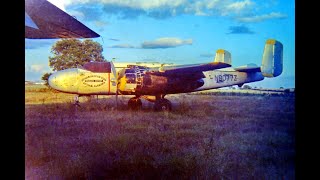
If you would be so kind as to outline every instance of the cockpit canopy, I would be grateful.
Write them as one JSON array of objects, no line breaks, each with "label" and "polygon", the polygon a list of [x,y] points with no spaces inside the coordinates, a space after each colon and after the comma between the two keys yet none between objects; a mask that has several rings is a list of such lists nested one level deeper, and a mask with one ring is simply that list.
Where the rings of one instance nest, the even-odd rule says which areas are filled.
[{"label": "cockpit canopy", "polygon": [[126,78],[126,82],[129,83],[133,84],[136,83],[136,71],[135,73],[134,69],[126,69],[125,72]]},{"label": "cockpit canopy", "polygon": [[83,69],[93,72],[100,73],[111,73],[111,62],[89,62],[83,65]]}]

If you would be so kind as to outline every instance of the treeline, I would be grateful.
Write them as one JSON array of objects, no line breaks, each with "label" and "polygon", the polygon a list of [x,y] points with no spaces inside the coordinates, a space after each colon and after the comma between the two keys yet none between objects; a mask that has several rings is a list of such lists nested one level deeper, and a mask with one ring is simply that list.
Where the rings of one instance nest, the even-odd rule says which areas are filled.
[{"label": "treeline", "polygon": [[259,93],[243,92],[230,92],[222,91],[220,92],[199,92],[189,93],[187,94],[194,95],[206,95],[223,96],[277,96],[275,97],[284,96],[294,96],[295,94],[294,92],[286,91],[285,91],[281,93],[277,93],[263,92]]}]

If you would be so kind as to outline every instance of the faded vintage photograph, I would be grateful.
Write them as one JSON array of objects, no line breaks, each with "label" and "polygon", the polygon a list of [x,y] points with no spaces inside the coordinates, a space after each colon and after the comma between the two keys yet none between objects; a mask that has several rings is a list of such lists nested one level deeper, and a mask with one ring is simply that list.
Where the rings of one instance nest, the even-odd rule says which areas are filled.
[{"label": "faded vintage photograph", "polygon": [[287,179],[296,179],[295,170],[296,145],[295,82],[295,1],[268,0],[264,1],[252,0],[88,0],[25,0],[25,179],[31,180],[38,179]]}]

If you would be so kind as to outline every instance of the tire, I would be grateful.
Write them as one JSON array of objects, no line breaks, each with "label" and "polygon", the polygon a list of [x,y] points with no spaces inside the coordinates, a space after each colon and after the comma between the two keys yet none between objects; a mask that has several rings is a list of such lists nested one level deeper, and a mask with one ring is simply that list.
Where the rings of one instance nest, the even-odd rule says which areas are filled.
[{"label": "tire", "polygon": [[130,100],[129,98],[128,105],[129,109],[132,110],[141,110],[142,106],[142,103],[140,99],[136,98],[131,98]]},{"label": "tire", "polygon": [[157,111],[170,111],[172,110],[172,106],[170,101],[166,99],[159,99],[161,100],[156,100],[154,106],[154,110]]}]

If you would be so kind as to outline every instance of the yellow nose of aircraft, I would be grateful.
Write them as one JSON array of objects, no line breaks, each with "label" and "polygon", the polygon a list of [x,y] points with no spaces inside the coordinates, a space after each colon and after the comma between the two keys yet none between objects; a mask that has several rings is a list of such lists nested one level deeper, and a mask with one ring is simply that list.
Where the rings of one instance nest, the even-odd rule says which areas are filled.
[{"label": "yellow nose of aircraft", "polygon": [[68,69],[57,72],[49,76],[48,82],[51,87],[57,90],[68,93],[77,93],[78,91],[78,69],[76,68],[70,68],[72,69]]}]

